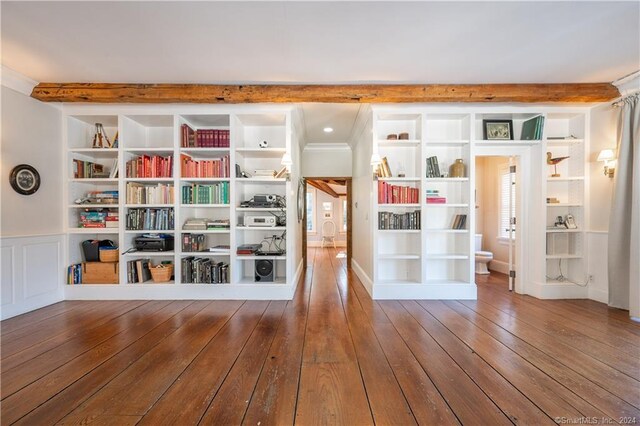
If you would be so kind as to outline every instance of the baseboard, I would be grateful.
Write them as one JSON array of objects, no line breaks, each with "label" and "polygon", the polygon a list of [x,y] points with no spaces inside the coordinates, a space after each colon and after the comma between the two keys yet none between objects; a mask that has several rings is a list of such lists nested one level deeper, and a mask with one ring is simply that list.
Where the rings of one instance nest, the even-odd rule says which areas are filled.
[{"label": "baseboard", "polygon": [[589,299],[589,291],[588,287],[581,287],[570,283],[564,284],[556,283],[552,284],[535,282],[531,282],[527,287],[530,291],[527,293],[539,299]]},{"label": "baseboard", "polygon": [[489,270],[498,272],[509,275],[509,264],[506,262],[501,261],[497,260],[493,260],[489,262],[488,267]]},{"label": "baseboard", "polygon": [[304,260],[301,258],[295,273],[294,276],[293,284],[290,295],[289,300],[292,300],[300,280],[303,273],[303,270]]},{"label": "baseboard", "polygon": [[[322,244],[321,241],[307,241],[307,247],[312,247],[317,248],[321,247]],[[336,247],[340,247],[342,248],[346,247],[346,241],[336,241]]]},{"label": "baseboard", "polygon": [[588,298],[602,303],[608,303],[608,291],[606,290],[591,288],[588,292]]},{"label": "baseboard", "polygon": [[373,285],[372,281],[356,260],[352,258],[351,263],[352,270],[353,270],[371,297],[373,298]]},{"label": "baseboard", "polygon": [[444,284],[411,284],[401,285],[403,284],[384,285],[376,284],[374,288],[374,294],[373,299],[378,300],[473,300],[477,300],[477,286],[474,284]]}]

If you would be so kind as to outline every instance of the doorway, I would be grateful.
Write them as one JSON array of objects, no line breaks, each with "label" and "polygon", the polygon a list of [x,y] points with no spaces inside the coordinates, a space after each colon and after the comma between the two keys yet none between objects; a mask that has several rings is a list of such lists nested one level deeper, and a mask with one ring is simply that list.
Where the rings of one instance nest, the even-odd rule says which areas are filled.
[{"label": "doorway", "polygon": [[513,291],[517,273],[516,262],[516,240],[520,206],[517,201],[519,157],[515,156],[477,156],[475,160],[475,214],[476,232],[474,238],[476,281],[504,286]]},{"label": "doorway", "polygon": [[306,187],[303,225],[303,250],[304,266],[307,266],[307,247],[335,247],[338,252],[338,256],[345,256],[347,267],[351,266],[352,244],[352,181],[350,177],[305,177]]}]

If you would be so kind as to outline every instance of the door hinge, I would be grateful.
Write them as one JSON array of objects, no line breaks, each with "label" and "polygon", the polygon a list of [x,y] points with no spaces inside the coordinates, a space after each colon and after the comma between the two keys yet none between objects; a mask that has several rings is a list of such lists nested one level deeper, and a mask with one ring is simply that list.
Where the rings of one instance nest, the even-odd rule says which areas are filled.
[{"label": "door hinge", "polygon": [[516,217],[512,217],[510,221],[511,226],[512,225],[516,225]]},{"label": "door hinge", "polygon": [[514,270],[510,270],[509,273],[509,277],[514,278],[516,277],[516,271]]},{"label": "door hinge", "polygon": [[510,166],[510,173],[516,173],[516,167],[517,166],[514,165]]}]

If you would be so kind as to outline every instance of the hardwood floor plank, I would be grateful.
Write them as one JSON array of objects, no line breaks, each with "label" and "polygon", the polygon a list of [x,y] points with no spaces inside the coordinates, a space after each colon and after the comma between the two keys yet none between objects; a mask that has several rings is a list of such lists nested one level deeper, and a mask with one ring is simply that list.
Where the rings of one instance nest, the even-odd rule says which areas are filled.
[{"label": "hardwood floor plank", "polygon": [[201,420],[202,424],[241,424],[259,376],[276,333],[279,327],[286,304],[284,301],[272,301],[239,356]]},{"label": "hardwood floor plank", "polygon": [[[147,304],[131,312],[127,315],[116,319],[124,329],[118,334],[79,356],[63,364],[58,368],[47,374],[39,374],[38,379],[16,393],[3,399],[4,409],[2,413],[2,423],[10,424],[22,417],[59,392],[99,366],[110,358],[145,336],[149,332],[172,317],[192,303],[188,301],[159,301]],[[22,377],[29,377],[36,371],[40,369],[41,361],[35,359],[36,363],[29,363],[28,369],[22,373]]]},{"label": "hardwood floor plank", "polygon": [[[6,344],[3,338],[3,359],[1,371],[4,373],[35,357],[61,345],[74,338],[98,327],[114,318],[119,316],[146,303],[145,301],[131,301],[127,302],[114,302],[106,304],[105,307],[91,307],[80,315],[75,315],[66,319],[64,324],[58,324],[56,316],[51,322],[47,321],[37,329],[26,335],[22,336],[10,343]],[[80,309],[74,312],[79,313]]]},{"label": "hardwood floor plank", "polygon": [[[516,420],[536,423],[551,422],[553,418],[564,417],[607,417],[603,413],[557,382],[486,333],[473,327],[470,323],[437,301],[407,302],[407,308],[427,330],[447,351],[453,357],[459,359],[458,363],[470,374],[473,368],[477,369],[472,376],[478,385],[482,387],[503,410],[511,407],[511,418]],[[501,384],[492,372],[487,375],[497,381],[493,383],[482,377],[485,373],[485,365],[499,375],[508,384]],[[455,335],[459,342],[467,346],[466,350],[449,337],[445,330]],[[482,359],[482,366],[470,364],[477,359]],[[528,403],[532,405],[528,413],[523,411]],[[526,402],[518,398],[519,394],[526,398]],[[509,400],[510,394],[516,398]],[[539,415],[547,414],[545,419]],[[421,312],[418,306],[424,308]]]},{"label": "hardwood floor plank", "polygon": [[498,325],[480,315],[470,308],[457,301],[445,301],[444,304],[480,329],[486,332],[563,385],[577,394],[610,417],[616,419],[620,417],[633,417],[640,418],[640,410],[627,403],[599,386],[538,349],[533,345],[517,337]]},{"label": "hardwood floor plank", "polygon": [[146,335],[93,370],[58,393],[51,396],[48,400],[16,423],[20,425],[29,426],[36,424],[55,424],[102,388],[120,373],[187,323],[210,303],[206,301],[197,301],[190,304]]},{"label": "hardwood floor plank", "polygon": [[[562,302],[580,307],[584,311],[588,313],[598,312],[598,314],[602,314],[609,318],[617,320],[632,326],[630,329],[637,329],[640,333],[640,323],[634,321],[630,318],[628,310],[619,309],[610,307],[603,303],[587,299],[565,299],[567,300],[562,300]],[[560,300],[555,300],[552,302],[560,302]]]},{"label": "hardwood floor plank", "polygon": [[83,301],[63,301],[50,305],[4,320],[0,322],[0,337],[7,337],[9,334],[26,327],[33,326],[40,322],[61,314],[65,314],[89,302]]},{"label": "hardwood floor plank", "polygon": [[439,390],[462,424],[489,425],[511,424],[508,418],[476,384],[454,361],[402,306],[398,301],[381,301],[380,304],[405,342]]},{"label": "hardwood floor plank", "polygon": [[638,391],[640,383],[626,375],[568,345],[562,344],[562,340],[554,339],[547,334],[509,315],[486,303],[478,301],[463,301],[462,303],[516,336],[532,344],[545,353],[561,362],[568,368],[572,369],[635,407],[640,409],[640,395]]},{"label": "hardwood floor plank", "polygon": [[342,298],[342,303],[356,353],[369,404],[376,424],[392,424],[403,425],[416,424],[416,420],[408,404],[374,332],[370,326],[366,315],[362,309],[355,293],[347,284],[345,271],[336,258],[336,250],[329,248],[329,256],[334,272],[336,283]]},{"label": "hardwood floor plank", "polygon": [[296,423],[304,425],[313,424],[373,424],[373,420],[344,313],[329,260],[325,254],[319,251],[323,255],[318,255],[314,261],[313,280],[305,339],[296,413]]},{"label": "hardwood floor plank", "polygon": [[279,328],[272,344],[243,420],[244,425],[270,425],[293,424],[295,419],[296,399],[300,376],[300,369],[304,344],[309,301],[313,274],[313,265],[311,261],[299,285],[292,301],[288,303]]},{"label": "hardwood floor plank", "polygon": [[136,326],[148,316],[153,314],[167,305],[169,301],[154,301],[139,306],[111,319],[99,327],[87,327],[88,330],[58,346],[33,358],[2,374],[2,390],[3,400],[14,393],[52,371],[113,337],[121,333],[131,326]]},{"label": "hardwood floor plank", "polygon": [[[215,336],[145,415],[140,425],[173,424],[181,424],[186,425],[197,424],[207,409],[249,338],[263,316],[270,303],[266,301],[249,301],[244,303],[225,325],[221,331]],[[182,407],[176,411],[176,406]]]},{"label": "hardwood floor plank", "polygon": [[60,424],[70,424],[87,423],[97,416],[104,414],[144,415],[162,395],[237,310],[243,302],[231,301],[213,301],[179,329],[121,373],[98,392],[62,420]]},{"label": "hardwood floor plank", "polygon": [[589,334],[593,335],[594,331],[557,316],[556,315],[517,298],[511,298],[505,295],[492,294],[487,296],[481,295],[478,300],[488,303],[509,314],[518,318],[535,328],[544,332],[556,339],[561,338],[563,343],[579,350],[597,359],[602,360],[613,368],[637,380],[640,380],[640,363],[636,360],[640,359],[640,337],[636,347],[618,339],[611,335],[590,337]]}]

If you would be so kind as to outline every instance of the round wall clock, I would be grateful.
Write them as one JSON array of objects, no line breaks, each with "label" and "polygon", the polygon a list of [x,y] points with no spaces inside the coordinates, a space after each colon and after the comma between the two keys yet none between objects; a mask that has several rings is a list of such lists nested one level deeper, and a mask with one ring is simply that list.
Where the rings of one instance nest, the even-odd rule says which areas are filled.
[{"label": "round wall clock", "polygon": [[25,164],[20,164],[12,169],[10,176],[10,183],[13,189],[20,194],[25,195],[30,195],[34,193],[39,189],[40,183],[40,176],[37,170],[32,166]]}]

